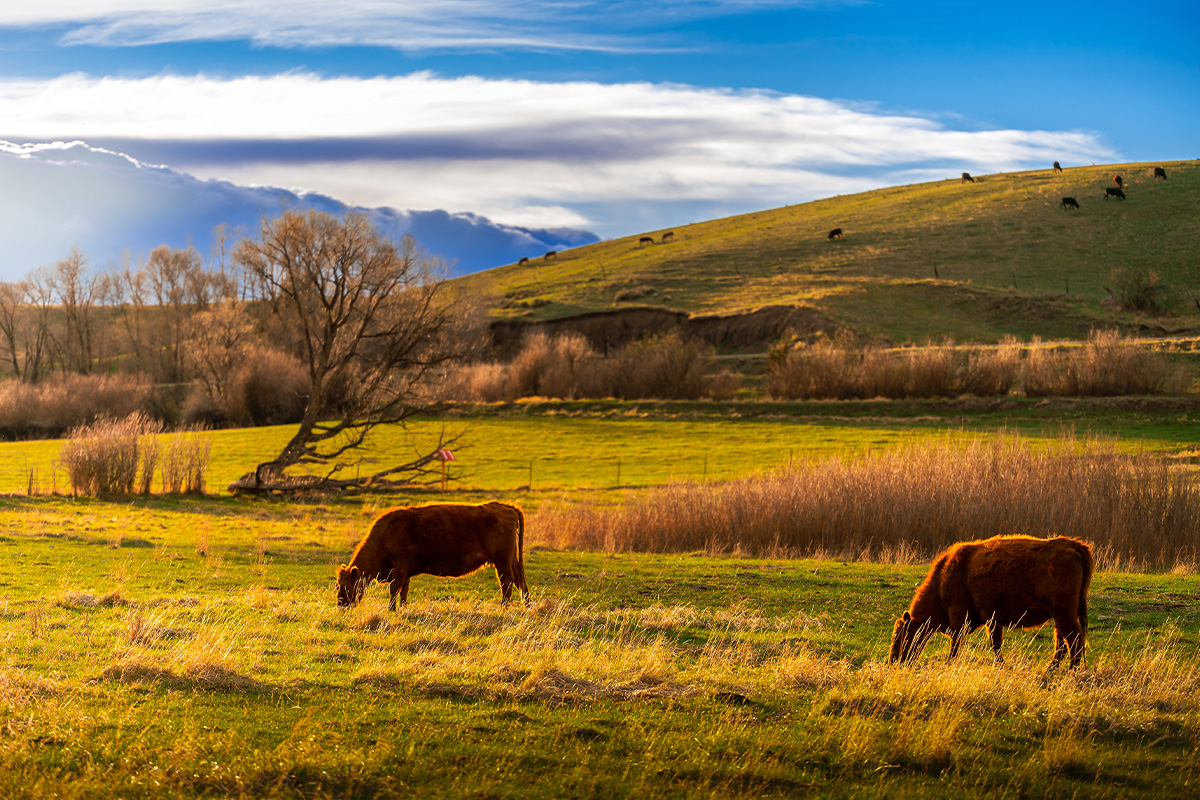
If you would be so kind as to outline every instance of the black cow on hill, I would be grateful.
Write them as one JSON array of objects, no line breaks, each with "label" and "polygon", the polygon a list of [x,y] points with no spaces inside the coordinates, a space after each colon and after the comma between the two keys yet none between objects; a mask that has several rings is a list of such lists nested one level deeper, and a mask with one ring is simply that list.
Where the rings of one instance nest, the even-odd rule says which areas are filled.
[{"label": "black cow on hill", "polygon": [[828,240],[831,241],[835,239],[839,239],[843,238],[843,232],[841,228],[836,228],[831,230],[828,234]]},{"label": "black cow on hill", "polygon": [[1117,197],[1118,199],[1125,200],[1126,196],[1121,188],[1108,187],[1106,188],[1104,197],[1106,200],[1110,197]]},{"label": "black cow on hill", "polygon": [[1062,167],[1058,161],[1053,161],[1053,172],[1063,172]]},{"label": "black cow on hill", "polygon": [[1117,174],[1118,175],[1114,175],[1113,180],[1114,185],[1118,188],[1123,188],[1123,179],[1121,175]]},{"label": "black cow on hill", "polygon": [[961,178],[961,182],[964,183],[970,182],[974,184],[975,180],[968,172],[963,172]]},{"label": "black cow on hill", "polygon": [[1060,208],[1072,208],[1079,209],[1080,207],[1077,201],[1074,197],[1063,196],[1061,202]]},{"label": "black cow on hill", "polygon": [[1164,168],[1160,167],[1154,167],[1154,177],[1156,180],[1160,178],[1166,181],[1167,176]]}]

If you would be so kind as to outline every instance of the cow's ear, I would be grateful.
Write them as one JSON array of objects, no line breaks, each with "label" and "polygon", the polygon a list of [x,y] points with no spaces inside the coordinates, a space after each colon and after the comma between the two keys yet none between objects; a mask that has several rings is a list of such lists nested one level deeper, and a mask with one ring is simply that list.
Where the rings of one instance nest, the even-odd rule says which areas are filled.
[{"label": "cow's ear", "polygon": [[356,566],[354,566],[349,568],[348,572],[350,577],[354,580],[357,580],[359,575],[359,568]]},{"label": "cow's ear", "polygon": [[910,622],[912,618],[909,612],[905,611],[902,615],[902,620],[905,622]]}]

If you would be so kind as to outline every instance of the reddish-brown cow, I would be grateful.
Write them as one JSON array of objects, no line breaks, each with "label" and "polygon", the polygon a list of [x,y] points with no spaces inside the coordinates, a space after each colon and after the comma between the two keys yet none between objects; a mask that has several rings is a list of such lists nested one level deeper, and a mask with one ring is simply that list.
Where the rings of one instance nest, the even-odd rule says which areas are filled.
[{"label": "reddish-brown cow", "polygon": [[904,661],[917,656],[934,633],[946,633],[951,637],[950,657],[954,658],[967,634],[982,626],[987,626],[996,658],[999,660],[1004,626],[1024,628],[1038,627],[1053,619],[1055,626],[1054,664],[1069,652],[1072,668],[1082,662],[1087,630],[1087,594],[1094,565],[1089,545],[1068,537],[1043,539],[1027,536],[998,536],[986,540],[958,543],[939,555],[922,584],[917,589],[908,610],[895,622],[889,662]]},{"label": "reddish-brown cow", "polygon": [[367,586],[376,580],[390,583],[390,609],[395,611],[397,593],[406,604],[410,577],[421,574],[451,577],[467,575],[486,564],[495,565],[504,604],[510,601],[514,584],[521,592],[525,603],[529,602],[523,563],[524,514],[518,507],[496,502],[478,505],[445,504],[393,509],[379,516],[354,552],[349,564],[338,568],[338,606],[354,605],[361,600]]}]

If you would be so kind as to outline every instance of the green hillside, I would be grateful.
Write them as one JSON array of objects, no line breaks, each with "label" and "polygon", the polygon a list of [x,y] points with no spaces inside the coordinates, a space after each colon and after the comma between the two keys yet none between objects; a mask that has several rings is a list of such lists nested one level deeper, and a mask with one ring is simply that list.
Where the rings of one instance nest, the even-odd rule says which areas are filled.
[{"label": "green hillside", "polygon": [[[805,306],[827,321],[866,334],[899,342],[951,336],[960,341],[993,341],[1004,335],[1077,338],[1099,324],[1167,333],[1200,331],[1200,161],[1110,165],[977,176],[975,183],[950,180],[876,190],[675,228],[673,242],[661,243],[663,231],[648,232],[655,244],[640,244],[638,235],[565,251],[549,262],[539,255],[526,265],[508,265],[460,280],[489,297],[493,318],[536,321],[625,308],[659,308],[697,315],[736,314],[771,305]],[[1170,298],[1163,311],[1137,314],[1118,309],[1110,299],[1115,270],[1157,270]],[[1103,198],[1115,174],[1123,176],[1127,200]],[[1078,199],[1079,210],[1060,207],[1064,195]],[[1168,180],[1154,180],[1153,167],[1164,166]],[[845,238],[829,241],[828,232],[841,227]]]}]

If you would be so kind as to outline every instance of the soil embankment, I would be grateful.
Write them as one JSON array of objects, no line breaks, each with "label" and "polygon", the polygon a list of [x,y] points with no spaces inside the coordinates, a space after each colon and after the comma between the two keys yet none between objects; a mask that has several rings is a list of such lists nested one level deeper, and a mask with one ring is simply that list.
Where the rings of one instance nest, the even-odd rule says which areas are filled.
[{"label": "soil embankment", "polygon": [[723,350],[761,349],[777,341],[790,330],[801,334],[832,333],[837,326],[814,309],[789,306],[768,306],[744,314],[693,316],[680,312],[649,308],[633,308],[596,312],[544,321],[498,321],[491,324],[493,343],[502,354],[512,355],[527,335],[542,332],[550,336],[571,333],[583,335],[598,351],[606,352],[608,348],[618,347],[648,335],[676,331],[687,337],[703,340]]}]

